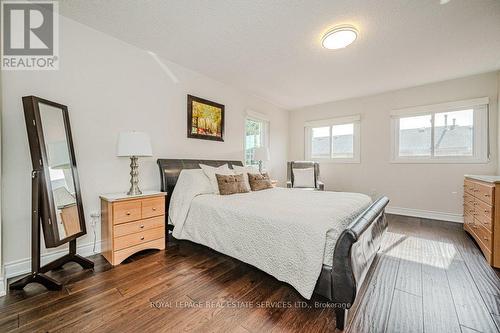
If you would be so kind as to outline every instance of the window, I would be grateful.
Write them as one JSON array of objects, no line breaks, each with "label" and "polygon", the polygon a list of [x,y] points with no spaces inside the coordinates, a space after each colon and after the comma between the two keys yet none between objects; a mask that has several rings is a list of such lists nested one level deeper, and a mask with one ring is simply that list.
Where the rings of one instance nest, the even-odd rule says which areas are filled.
[{"label": "window", "polygon": [[359,132],[360,116],[348,117],[308,122],[305,125],[305,150],[306,159],[313,160],[354,163],[359,162]]},{"label": "window", "polygon": [[258,165],[258,161],[254,161],[254,149],[263,146],[268,146],[268,132],[269,130],[268,121],[263,119],[259,119],[254,116],[250,116],[246,118],[245,125],[245,165]]},{"label": "window", "polygon": [[413,162],[418,163],[425,162],[438,163],[469,162],[484,163],[488,161],[488,98],[471,100],[420,107],[393,112],[392,119],[393,133],[392,137],[393,153],[393,162]]}]

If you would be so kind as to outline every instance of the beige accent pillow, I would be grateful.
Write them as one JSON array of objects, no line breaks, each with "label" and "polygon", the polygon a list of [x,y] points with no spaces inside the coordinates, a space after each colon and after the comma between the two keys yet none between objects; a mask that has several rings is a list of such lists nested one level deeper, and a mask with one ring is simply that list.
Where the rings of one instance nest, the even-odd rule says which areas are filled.
[{"label": "beige accent pillow", "polygon": [[225,175],[215,174],[217,180],[219,193],[222,195],[229,195],[239,193],[246,193],[250,191],[247,188],[243,174],[231,175]]},{"label": "beige accent pillow", "polygon": [[273,188],[269,175],[267,173],[259,174],[253,174],[249,173],[248,176],[249,181],[250,185],[252,191],[257,191],[266,189]]}]

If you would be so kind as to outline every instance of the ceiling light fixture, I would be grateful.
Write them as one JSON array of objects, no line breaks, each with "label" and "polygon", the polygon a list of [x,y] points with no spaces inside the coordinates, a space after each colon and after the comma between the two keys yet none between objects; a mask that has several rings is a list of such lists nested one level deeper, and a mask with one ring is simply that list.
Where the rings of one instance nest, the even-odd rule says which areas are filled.
[{"label": "ceiling light fixture", "polygon": [[354,42],[358,36],[358,32],[356,28],[352,26],[348,25],[349,26],[340,26],[332,29],[325,34],[322,39],[322,44],[324,48],[329,49],[337,49],[344,48]]}]

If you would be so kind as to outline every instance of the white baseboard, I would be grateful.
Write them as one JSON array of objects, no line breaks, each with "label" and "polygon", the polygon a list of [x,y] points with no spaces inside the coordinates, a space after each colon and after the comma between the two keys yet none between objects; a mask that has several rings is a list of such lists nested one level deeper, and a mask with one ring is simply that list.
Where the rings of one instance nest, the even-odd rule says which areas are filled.
[{"label": "white baseboard", "polygon": [[463,215],[459,214],[447,213],[431,211],[415,209],[398,207],[388,206],[385,211],[388,213],[393,214],[408,216],[422,218],[446,221],[450,222],[463,223]]},{"label": "white baseboard", "polygon": [[[5,279],[25,274],[31,272],[31,258],[25,258],[17,260],[11,262],[5,263]],[[99,240],[96,244],[96,253],[93,252],[93,243],[85,244],[77,246],[77,253],[85,257],[101,252],[101,243]],[[60,257],[68,253],[68,249],[67,248],[59,250],[53,252],[45,253],[41,255],[41,263],[42,267],[45,264],[55,260]]]}]

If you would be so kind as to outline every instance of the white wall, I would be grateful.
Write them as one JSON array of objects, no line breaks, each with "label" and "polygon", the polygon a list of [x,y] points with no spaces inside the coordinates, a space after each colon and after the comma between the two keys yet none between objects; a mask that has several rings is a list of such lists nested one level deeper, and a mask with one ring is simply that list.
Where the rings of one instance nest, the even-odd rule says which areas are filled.
[{"label": "white wall", "polygon": [[[497,126],[498,80],[496,72],[484,74],[370,96],[334,102],[303,108],[289,112],[289,159],[304,159],[304,122],[341,116],[361,114],[361,164],[334,164],[322,163],[321,168],[322,178],[328,189],[335,190],[363,192],[369,194],[385,194],[391,199],[390,206],[415,210],[445,213],[442,217],[459,220],[462,213],[462,187],[464,174],[494,174],[497,170]],[[490,97],[490,128],[492,157],[490,162],[485,164],[390,164],[390,111],[394,109],[466,99],[485,96]]]},{"label": "white wall", "polygon": [[[269,166],[272,177],[284,182],[286,173],[286,166],[288,113],[266,102],[190,70],[168,62],[164,62],[179,80],[176,85],[148,53],[61,16],[60,23],[60,71],[4,72],[2,77],[4,97],[3,130],[2,136],[4,163],[2,173],[3,184],[2,193],[4,211],[3,219],[4,257],[7,269],[27,267],[25,259],[30,256],[30,178],[31,164],[21,99],[25,95],[35,95],[68,105],[80,178],[84,207],[89,233],[77,241],[80,245],[92,243],[91,213],[100,211],[98,196],[103,193],[126,191],[129,186],[129,159],[115,157],[116,138],[120,131],[133,129],[145,131],[151,135],[154,154],[154,158],[140,159],[141,189],[160,189],[159,172],[156,165],[156,158],[243,159],[244,131],[244,120],[247,108],[268,115],[270,121],[270,145],[272,161]],[[225,104],[225,143],[186,138],[186,98],[187,93]],[[100,227],[96,226],[98,240]]]},{"label": "white wall", "polygon": [[[4,295],[5,291],[4,271],[3,260],[3,253],[2,248],[3,244],[2,227],[2,197],[1,190],[0,192],[0,296]],[[3,150],[1,144],[2,142],[2,116],[3,112],[2,103],[2,72],[0,69],[0,189],[2,185],[2,155]]]}]

